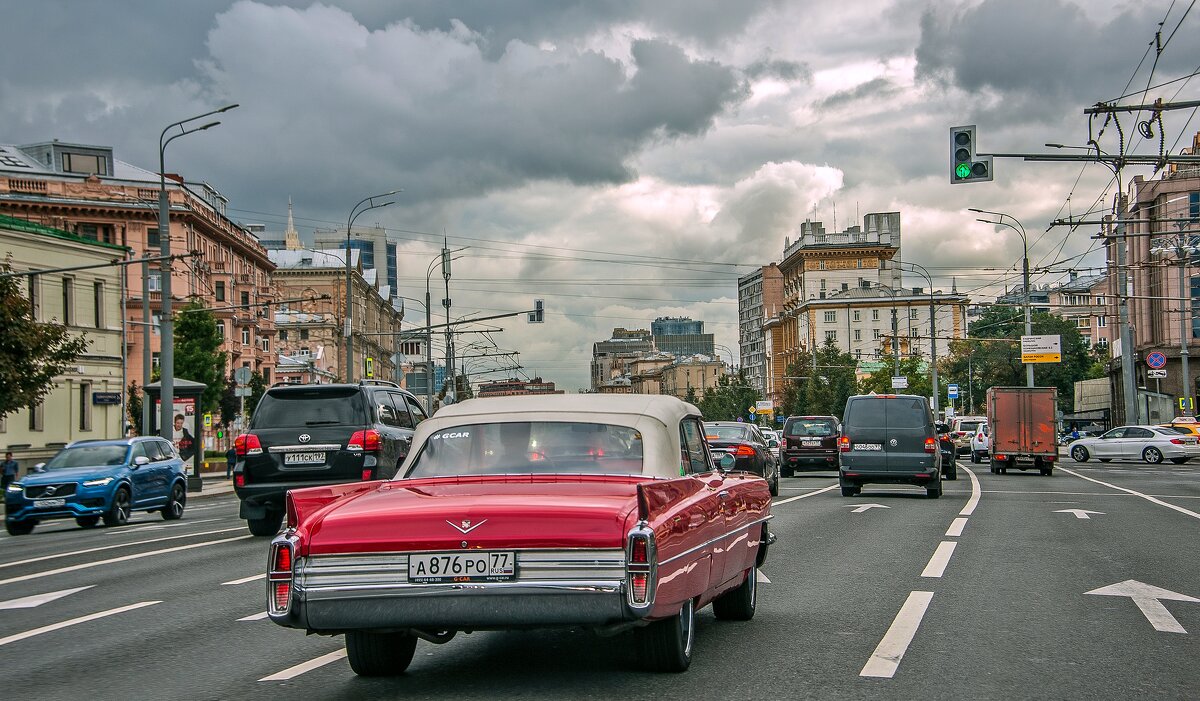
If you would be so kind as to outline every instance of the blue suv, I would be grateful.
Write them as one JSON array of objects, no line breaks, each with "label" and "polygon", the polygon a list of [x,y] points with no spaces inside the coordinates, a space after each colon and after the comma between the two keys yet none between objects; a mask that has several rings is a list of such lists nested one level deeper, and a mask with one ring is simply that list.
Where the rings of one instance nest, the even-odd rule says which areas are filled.
[{"label": "blue suv", "polygon": [[67,446],[46,463],[37,465],[34,472],[9,485],[5,494],[5,527],[10,535],[27,535],[42,520],[73,518],[80,527],[93,528],[103,519],[106,526],[124,526],[133,510],[159,511],[166,520],[181,519],[186,501],[186,476],[183,462],[169,441],[156,437],[138,437],[130,439],[77,441]]}]

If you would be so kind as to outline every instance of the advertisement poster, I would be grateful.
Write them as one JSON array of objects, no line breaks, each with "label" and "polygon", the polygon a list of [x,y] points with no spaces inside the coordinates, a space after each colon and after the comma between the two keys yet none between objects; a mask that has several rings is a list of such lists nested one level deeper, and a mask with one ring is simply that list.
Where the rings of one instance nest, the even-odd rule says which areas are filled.
[{"label": "advertisement poster", "polygon": [[[173,408],[172,415],[173,419],[172,440],[182,459],[187,462],[196,454],[197,446],[194,436],[196,421],[196,398],[182,398],[176,397],[173,401]],[[156,411],[161,411],[161,401],[156,401]]]}]

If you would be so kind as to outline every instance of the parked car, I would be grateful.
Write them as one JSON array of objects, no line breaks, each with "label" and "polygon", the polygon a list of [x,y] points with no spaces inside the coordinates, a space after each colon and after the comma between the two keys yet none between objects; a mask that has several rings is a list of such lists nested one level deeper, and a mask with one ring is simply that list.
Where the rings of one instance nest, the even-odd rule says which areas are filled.
[{"label": "parked car", "polygon": [[274,385],[264,395],[257,406],[248,432],[235,438],[238,460],[233,472],[235,491],[240,500],[240,517],[246,520],[251,534],[270,537],[278,532],[284,515],[284,497],[289,489],[395,477],[410,448],[415,426],[427,417],[415,396],[391,382],[364,379],[358,384]]},{"label": "parked car", "polygon": [[930,406],[926,397],[911,395],[880,395],[871,394],[848,397],[838,442],[840,462],[839,480],[843,497],[859,494],[863,485],[869,483],[890,483],[911,484],[924,487],[931,499],[942,495],[941,475],[942,459]]},{"label": "parked car", "polygon": [[82,528],[93,528],[102,520],[108,527],[125,525],[133,511],[161,512],[163,519],[174,520],[182,517],[186,503],[186,473],[183,462],[169,441],[151,436],[112,440],[90,440],[71,443],[45,463],[39,463],[33,472],[8,486],[5,495],[5,527],[10,535],[28,535],[40,521],[71,518]]},{"label": "parked car", "polygon": [[1082,438],[1071,443],[1070,454],[1076,462],[1085,462],[1094,457],[1104,463],[1114,459],[1125,460],[1143,460],[1148,463],[1157,464],[1167,459],[1176,464],[1183,464],[1193,458],[1200,457],[1200,448],[1197,437],[1179,433],[1176,429],[1145,425],[1130,425],[1117,427],[1097,437]]},{"label": "parked car", "polygon": [[782,437],[779,432],[774,429],[760,427],[760,430],[767,439],[770,450],[776,460],[777,466],[780,462]]},{"label": "parked car", "polygon": [[978,464],[989,457],[990,436],[988,424],[985,420],[977,426],[976,430],[971,439],[971,458],[972,462]]},{"label": "parked car", "polygon": [[967,455],[970,451],[970,441],[979,424],[987,422],[987,416],[959,416],[953,418],[950,423],[953,438],[955,442],[957,455]]},{"label": "parked car", "polygon": [[770,450],[770,442],[754,424],[736,422],[706,422],[704,425],[706,438],[715,466],[725,454],[735,457],[735,465],[728,469],[750,472],[760,476],[769,482],[771,496],[778,496],[780,475],[778,463]]},{"label": "parked car", "polygon": [[838,454],[837,442],[840,422],[837,417],[826,415],[792,416],[785,419],[781,449],[781,468],[784,476],[792,476],[793,472],[800,469],[837,470]]},{"label": "parked car", "polygon": [[699,409],[687,402],[660,395],[554,395],[472,399],[445,408],[417,427],[413,450],[399,479],[293,490],[287,494],[287,529],[271,543],[268,564],[268,617],[279,625],[325,635],[345,634],[348,661],[357,675],[400,675],[412,661],[418,639],[445,644],[459,631],[582,627],[610,635],[632,630],[638,661],[653,670],[680,672],[690,666],[696,628],[718,635],[721,627],[697,626],[697,611],[710,604],[717,619],[750,620],[756,612],[758,570],[768,553],[771,500],[767,483],[756,474],[714,470]]},{"label": "parked car", "polygon": [[949,480],[957,480],[957,464],[956,447],[950,425],[943,422],[935,422],[935,427],[942,459],[942,478]]}]

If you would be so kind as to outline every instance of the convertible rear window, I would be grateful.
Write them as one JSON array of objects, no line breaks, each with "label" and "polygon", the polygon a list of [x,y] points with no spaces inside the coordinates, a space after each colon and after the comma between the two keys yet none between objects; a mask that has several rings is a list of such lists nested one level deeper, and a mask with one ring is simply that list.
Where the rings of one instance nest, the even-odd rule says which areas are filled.
[{"label": "convertible rear window", "polygon": [[643,466],[642,438],[639,431],[628,427],[594,423],[538,421],[462,425],[436,432],[429,436],[405,476],[411,478],[460,475],[528,473],[642,474]]},{"label": "convertible rear window", "polygon": [[79,446],[64,449],[56,455],[43,466],[47,470],[87,467],[114,466],[123,464],[128,450],[128,445],[110,445]]}]

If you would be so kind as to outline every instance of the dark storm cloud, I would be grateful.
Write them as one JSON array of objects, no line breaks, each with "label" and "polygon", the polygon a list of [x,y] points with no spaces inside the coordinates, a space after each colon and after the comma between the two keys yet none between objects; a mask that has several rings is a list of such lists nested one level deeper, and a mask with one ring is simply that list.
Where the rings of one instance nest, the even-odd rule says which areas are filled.
[{"label": "dark storm cloud", "polygon": [[881,77],[860,84],[850,89],[837,92],[820,101],[817,106],[821,109],[837,108],[863,99],[880,100],[899,93],[900,89],[889,80]]},{"label": "dark storm cloud", "polygon": [[791,82],[811,82],[812,76],[812,70],[807,64],[795,61],[762,59],[747,65],[744,70],[745,74],[751,78],[777,78]]}]

